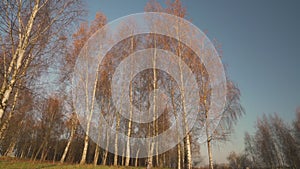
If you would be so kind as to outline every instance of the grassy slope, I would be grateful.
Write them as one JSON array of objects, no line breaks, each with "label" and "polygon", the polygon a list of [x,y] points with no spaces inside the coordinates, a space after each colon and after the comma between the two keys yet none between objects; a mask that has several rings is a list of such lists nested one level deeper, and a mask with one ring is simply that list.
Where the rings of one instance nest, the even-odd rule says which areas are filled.
[{"label": "grassy slope", "polygon": [[98,165],[100,166],[88,165],[84,165],[72,164],[74,165],[68,164],[63,164],[48,162],[32,162],[24,160],[17,159],[11,158],[5,158],[1,157],[0,160],[0,169],[44,169],[111,169],[109,168],[116,169],[143,169],[146,167],[130,167],[116,166],[118,167],[110,166],[104,166]]}]

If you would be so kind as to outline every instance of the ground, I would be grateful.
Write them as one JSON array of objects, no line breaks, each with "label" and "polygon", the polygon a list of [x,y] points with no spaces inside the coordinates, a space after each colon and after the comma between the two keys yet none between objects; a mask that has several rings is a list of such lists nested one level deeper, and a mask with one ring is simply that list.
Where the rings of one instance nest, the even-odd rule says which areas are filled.
[{"label": "ground", "polygon": [[49,162],[32,162],[28,160],[23,160],[14,158],[10,158],[0,157],[0,169],[44,169],[144,169],[147,167],[132,167],[116,166],[118,167],[112,166],[104,166],[100,165],[96,166],[92,165],[88,165],[68,164],[64,164]]}]

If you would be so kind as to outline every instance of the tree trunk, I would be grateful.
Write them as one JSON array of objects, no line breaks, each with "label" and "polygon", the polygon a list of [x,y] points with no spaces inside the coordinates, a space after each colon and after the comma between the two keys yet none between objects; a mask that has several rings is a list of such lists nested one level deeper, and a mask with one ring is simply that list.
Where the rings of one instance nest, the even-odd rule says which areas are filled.
[{"label": "tree trunk", "polygon": [[19,158],[21,159],[24,158],[25,150],[23,148],[22,150]]},{"label": "tree trunk", "polygon": [[[153,151],[152,153],[153,147],[152,149],[153,145],[152,144],[154,143],[150,142],[148,144],[148,153],[147,164],[147,168],[152,167],[153,155]],[[150,136],[154,133],[151,133],[151,126],[149,122],[148,127],[148,137],[152,137]],[[149,108],[149,110],[149,116],[151,113]],[[148,164],[150,163],[151,165]]]},{"label": "tree trunk", "polygon": [[34,162],[42,149],[44,144],[44,141],[43,141],[36,153],[33,160]]},{"label": "tree trunk", "polygon": [[33,143],[31,144],[35,146],[33,147],[30,159],[30,161],[34,161],[35,159],[34,160],[35,156],[35,152],[36,152],[38,147],[36,146],[38,145]]},{"label": "tree trunk", "polygon": [[99,128],[98,133],[96,146],[94,156],[94,165],[96,166],[98,162],[100,150],[99,144],[100,140],[100,135],[101,125],[99,125]]},{"label": "tree trunk", "polygon": [[42,154],[40,160],[41,161],[45,161],[47,152],[48,150],[47,151],[48,143],[48,138],[47,140],[44,146],[43,145]]},{"label": "tree trunk", "polygon": [[98,162],[99,157],[100,149],[98,145],[96,145],[94,157],[94,165],[96,166]]},{"label": "tree trunk", "polygon": [[177,169],[181,169],[181,143],[178,143],[177,148]]},{"label": "tree trunk", "polygon": [[139,166],[138,165],[138,161],[139,157],[138,159],[139,151],[141,149],[138,149],[136,154],[135,163],[135,167]]},{"label": "tree trunk", "polygon": [[114,148],[115,148],[114,152],[115,150],[114,157],[114,166],[117,166],[118,164],[118,132],[120,124],[120,116],[117,112],[117,118],[116,116],[117,120],[116,129],[115,139],[115,143]]},{"label": "tree trunk", "polygon": [[153,166],[153,153],[154,143],[152,143],[150,147],[150,154],[148,158],[147,165],[147,169],[154,167]]},{"label": "tree trunk", "polygon": [[[25,157],[28,158],[30,154],[32,148],[32,144],[31,143],[26,153]],[[24,151],[25,151],[25,150],[24,149]]]},{"label": "tree trunk", "polygon": [[60,160],[60,163],[63,163],[65,161],[67,153],[68,153],[69,149],[70,146],[74,136],[75,132],[75,129],[76,127],[74,123],[71,130],[71,134],[69,138],[66,146],[64,150],[64,152]]},{"label": "tree trunk", "polygon": [[[133,111],[133,94],[132,83],[130,83],[130,112],[129,111],[130,115],[128,125],[127,139],[126,148],[126,153],[125,166],[129,166],[130,160],[130,141],[129,143],[131,135],[132,121],[131,122]],[[130,75],[132,79],[133,77],[133,67],[132,67],[134,63],[132,61],[132,57],[131,59],[131,64],[132,62],[131,66]],[[134,40],[132,35],[130,46],[131,44],[131,52],[133,52],[134,44],[133,40]]]},{"label": "tree trunk", "polygon": [[[182,47],[180,43],[178,43],[178,49],[177,53],[178,57],[178,61],[180,77],[180,83],[181,89],[180,87],[181,93],[181,97],[183,109],[184,132],[187,134],[184,140],[184,150],[185,148],[184,155],[185,159],[184,164],[186,165],[184,165],[186,169],[190,169],[192,168],[192,164],[191,149],[190,136],[188,132],[188,126],[186,119],[186,115],[185,98],[186,97],[185,94],[184,83],[182,68],[182,61],[181,59],[182,53],[181,49]],[[180,42],[179,29],[177,26],[176,28],[177,38],[178,38]]]},{"label": "tree trunk", "polygon": [[[88,151],[89,137],[90,124],[91,122],[94,109],[95,97],[97,86],[98,79],[98,75],[99,71],[98,71],[100,64],[99,62],[97,68],[95,79],[93,86],[93,90],[91,104],[91,108],[89,108],[89,90],[88,92],[89,86],[88,81],[87,79],[85,83],[86,103],[86,111],[90,113],[89,114],[87,121],[87,124],[84,141],[84,146],[82,154],[82,158],[81,159],[80,164],[84,164],[86,163],[87,151]],[[86,71],[88,71],[87,69]]]},{"label": "tree trunk", "polygon": [[184,143],[185,142],[181,143],[181,153],[182,155],[181,156],[182,166],[180,167],[184,168],[185,166],[186,161],[185,156],[184,152],[185,154],[185,148]]},{"label": "tree trunk", "polygon": [[54,154],[53,159],[53,164],[56,160],[57,153],[58,147],[58,141],[56,141]]},{"label": "tree trunk", "polygon": [[110,138],[108,132],[106,131],[107,138],[106,141],[107,139],[106,145],[105,152],[103,156],[103,163],[101,164],[106,165],[108,153],[108,149],[109,143]]},{"label": "tree trunk", "polygon": [[12,141],[9,146],[7,150],[4,155],[5,156],[13,157],[14,155],[14,150],[16,143],[15,141]]},{"label": "tree trunk", "polygon": [[186,159],[185,164],[185,168],[187,169],[191,169],[192,167],[191,151],[190,136],[191,135],[187,134],[184,140],[185,152],[185,161]]},{"label": "tree trunk", "polygon": [[125,147],[123,147],[122,156],[121,166],[122,165],[126,164],[124,163],[125,159],[125,154],[124,156],[125,152]]},{"label": "tree trunk", "polygon": [[[125,166],[129,166],[130,160],[130,144],[129,139],[130,141],[131,128],[131,124],[132,124],[131,120],[130,121],[129,119],[128,129],[128,133],[127,133],[128,135],[127,140],[126,151]],[[131,119],[132,115],[132,110],[130,114],[130,119]]]},{"label": "tree trunk", "polygon": [[88,148],[89,139],[88,132],[86,132],[84,140],[84,146],[82,156],[80,163],[81,164],[85,164],[86,163],[86,159]]},{"label": "tree trunk", "polygon": [[[27,23],[26,28],[23,35],[21,31],[19,33],[19,43],[17,47],[16,51],[13,55],[11,62],[5,75],[6,79],[5,80],[2,84],[0,94],[0,123],[1,121],[3,116],[6,108],[7,106],[7,102],[9,99],[12,91],[17,79],[17,73],[19,72],[22,65],[23,60],[25,52],[25,50],[28,46],[29,44],[29,40],[33,25],[38,12],[40,3],[39,0],[33,5],[33,6],[31,14]],[[18,29],[22,29],[21,24],[20,24]],[[21,20],[20,16],[18,16],[18,19]],[[8,75],[10,75],[11,74],[10,78]],[[5,82],[7,79],[7,83]],[[14,65],[14,70],[13,68]]]},{"label": "tree trunk", "polygon": [[14,96],[14,99],[11,110],[10,111],[7,118],[3,123],[3,124],[0,130],[0,140],[3,140],[4,136],[4,133],[7,128],[8,128],[9,122],[11,120],[12,116],[14,110],[16,105],[17,99],[19,93],[19,89],[16,89],[16,92]]},{"label": "tree trunk", "polygon": [[213,169],[213,160],[212,155],[211,142],[211,138],[208,138],[207,140],[207,144],[209,159],[209,169]]}]

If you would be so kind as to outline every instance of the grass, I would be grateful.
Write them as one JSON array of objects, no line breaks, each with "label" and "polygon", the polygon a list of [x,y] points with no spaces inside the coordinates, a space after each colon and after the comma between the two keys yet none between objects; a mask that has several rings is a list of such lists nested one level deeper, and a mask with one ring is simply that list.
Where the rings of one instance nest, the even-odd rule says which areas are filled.
[{"label": "grass", "polygon": [[21,160],[21,159],[1,157],[0,160],[0,169],[143,169],[146,167],[134,167],[114,166],[106,166],[100,165],[96,166],[92,165],[88,165],[68,164],[64,164],[48,162],[33,162],[26,160]]}]

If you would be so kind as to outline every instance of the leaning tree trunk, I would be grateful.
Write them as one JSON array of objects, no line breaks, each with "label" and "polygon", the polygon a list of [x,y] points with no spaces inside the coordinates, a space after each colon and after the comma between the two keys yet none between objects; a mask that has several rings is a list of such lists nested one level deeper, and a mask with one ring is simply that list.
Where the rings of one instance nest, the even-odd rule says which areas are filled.
[{"label": "leaning tree trunk", "polygon": [[[81,164],[85,164],[86,163],[86,159],[88,148],[89,137],[88,134],[90,133],[86,132],[84,140],[84,146],[82,156],[80,163]],[[88,126],[88,128],[87,131],[89,128]]]},{"label": "leaning tree trunk", "polygon": [[96,166],[98,162],[100,150],[100,147],[97,145],[96,145],[94,157],[94,165]]},{"label": "leaning tree trunk", "polygon": [[4,136],[4,133],[7,128],[8,128],[10,120],[11,120],[13,113],[13,112],[15,108],[19,92],[19,90],[17,87],[16,92],[17,93],[15,93],[13,102],[12,107],[8,115],[8,116],[5,121],[4,121],[0,130],[0,140],[3,140]]},{"label": "leaning tree trunk", "polygon": [[[13,89],[17,80],[17,75],[21,68],[23,59],[25,55],[25,51],[24,49],[28,47],[29,43],[28,41],[34,22],[36,16],[39,9],[39,4],[34,4],[33,10],[27,25],[27,28],[26,33],[21,37],[23,38],[19,40],[20,42],[12,58],[11,64],[9,66],[8,70],[7,75],[11,73],[12,73],[11,79],[4,79],[9,81],[6,84],[5,81],[2,85],[0,93],[1,93],[0,98],[0,121],[1,121],[7,106],[7,102],[9,99]],[[13,70],[13,65],[15,65],[15,67]],[[16,64],[12,63],[16,61]],[[14,70],[13,71],[13,72],[10,71]]]},{"label": "leaning tree trunk", "polygon": [[[88,81],[87,79],[85,83],[86,103],[86,111],[89,112],[88,118],[87,120],[87,124],[84,141],[84,146],[82,154],[82,157],[80,161],[80,164],[85,164],[86,162],[87,153],[88,149],[89,141],[89,136],[90,124],[92,119],[94,108],[95,99],[96,91],[98,80],[98,75],[99,71],[98,71],[100,64],[99,62],[97,68],[95,79],[93,86],[93,90],[91,104],[91,108],[89,108],[89,90],[88,92],[89,86]],[[88,71],[87,69],[86,71]]]},{"label": "leaning tree trunk", "polygon": [[10,144],[7,150],[4,154],[4,156],[14,156],[13,152],[16,144],[16,142],[13,138],[13,140]]},{"label": "leaning tree trunk", "polygon": [[70,137],[69,136],[68,142],[64,150],[64,152],[60,160],[60,163],[63,163],[65,160],[67,154],[69,150],[69,148],[73,139],[76,129],[76,124],[72,124],[71,132]]}]

